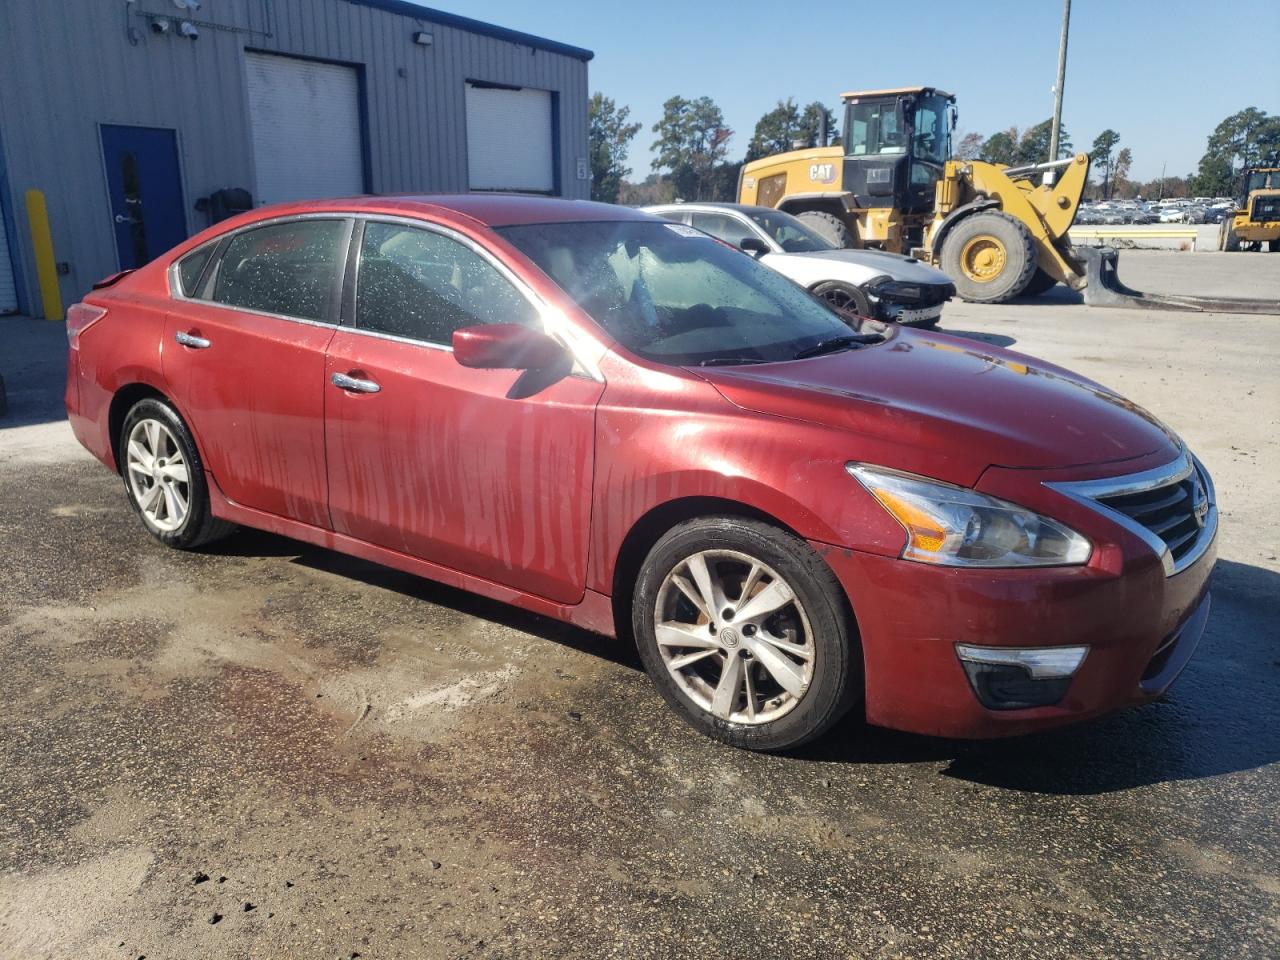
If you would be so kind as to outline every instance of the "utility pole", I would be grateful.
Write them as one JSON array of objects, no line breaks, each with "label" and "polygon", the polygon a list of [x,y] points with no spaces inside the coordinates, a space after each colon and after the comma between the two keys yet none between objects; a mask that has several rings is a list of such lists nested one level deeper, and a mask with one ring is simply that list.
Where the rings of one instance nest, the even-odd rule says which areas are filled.
[{"label": "utility pole", "polygon": [[[1067,54],[1071,0],[1064,0],[1056,85],[1054,89],[1055,101],[1051,130],[1049,162],[1057,161],[1058,157],[1062,108]],[[1047,184],[1053,184],[1057,172],[1051,170],[1045,174],[1043,182]]]},{"label": "utility pole", "polygon": [[1159,193],[1159,199],[1162,200],[1163,198],[1164,184],[1167,165],[1167,161],[1162,161],[1162,172],[1160,180]]}]

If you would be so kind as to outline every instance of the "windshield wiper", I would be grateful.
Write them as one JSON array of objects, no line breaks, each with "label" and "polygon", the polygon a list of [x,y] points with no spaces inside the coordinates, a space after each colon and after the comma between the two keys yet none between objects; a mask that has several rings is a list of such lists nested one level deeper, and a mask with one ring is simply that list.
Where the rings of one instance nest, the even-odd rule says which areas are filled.
[{"label": "windshield wiper", "polygon": [[764,359],[756,358],[724,357],[715,357],[699,361],[696,365],[700,367],[717,366],[723,366],[743,364],[757,364],[770,362]]},{"label": "windshield wiper", "polygon": [[872,344],[881,342],[885,339],[882,334],[875,333],[871,334],[861,334],[845,335],[829,338],[798,352],[793,356],[796,360],[808,358],[849,348],[854,346]]}]

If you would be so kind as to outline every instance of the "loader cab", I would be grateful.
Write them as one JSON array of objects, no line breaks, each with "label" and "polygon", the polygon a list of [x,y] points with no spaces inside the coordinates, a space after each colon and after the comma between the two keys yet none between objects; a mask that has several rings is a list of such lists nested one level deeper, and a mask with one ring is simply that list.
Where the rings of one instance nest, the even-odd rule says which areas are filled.
[{"label": "loader cab", "polygon": [[951,154],[951,136],[956,119],[955,96],[930,86],[900,89],[843,93],[845,105],[843,188],[854,196],[858,208],[890,207],[906,213],[924,213],[933,209],[936,185]]},{"label": "loader cab", "polygon": [[1280,190],[1280,167],[1271,167],[1267,168],[1248,168],[1241,177],[1242,185],[1241,197],[1246,201],[1254,191],[1267,190]]}]

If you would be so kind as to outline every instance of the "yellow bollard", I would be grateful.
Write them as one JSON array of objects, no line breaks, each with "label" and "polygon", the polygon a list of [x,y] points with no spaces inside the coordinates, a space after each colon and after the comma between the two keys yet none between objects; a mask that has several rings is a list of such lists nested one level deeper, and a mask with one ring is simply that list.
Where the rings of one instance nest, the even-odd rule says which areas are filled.
[{"label": "yellow bollard", "polygon": [[57,271],[45,198],[43,191],[32,189],[26,192],[26,202],[38,279],[41,293],[43,314],[46,319],[62,321],[65,316],[57,276]]}]

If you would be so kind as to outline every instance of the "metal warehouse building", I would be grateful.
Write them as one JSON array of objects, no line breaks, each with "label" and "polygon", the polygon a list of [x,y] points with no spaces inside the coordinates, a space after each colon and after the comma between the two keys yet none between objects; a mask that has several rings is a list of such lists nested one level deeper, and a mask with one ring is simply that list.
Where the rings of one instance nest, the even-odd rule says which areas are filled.
[{"label": "metal warehouse building", "polygon": [[57,301],[74,302],[100,277],[138,265],[245,204],[367,193],[504,190],[588,197],[587,50],[395,0],[2,0],[0,7],[0,310],[61,316]]}]

